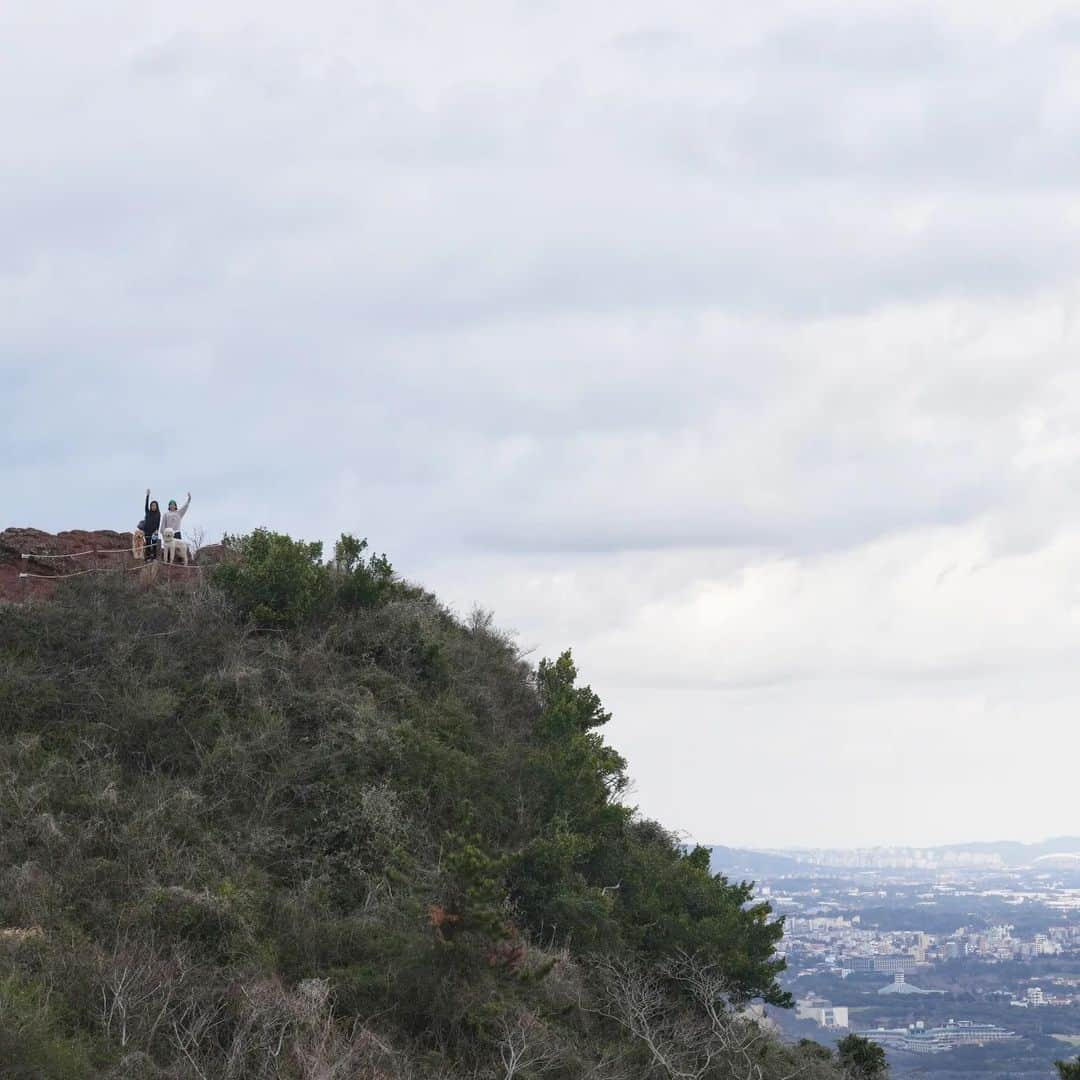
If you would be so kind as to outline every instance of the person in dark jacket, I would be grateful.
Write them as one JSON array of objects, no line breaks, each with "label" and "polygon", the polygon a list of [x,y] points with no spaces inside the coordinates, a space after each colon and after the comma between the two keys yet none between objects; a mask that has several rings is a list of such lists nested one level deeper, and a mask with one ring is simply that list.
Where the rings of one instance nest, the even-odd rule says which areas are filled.
[{"label": "person in dark jacket", "polygon": [[160,529],[161,519],[161,514],[157,500],[150,501],[150,490],[147,488],[145,503],[145,526],[143,530],[146,538],[145,559],[149,561],[156,558],[158,553],[158,542],[154,538]]}]

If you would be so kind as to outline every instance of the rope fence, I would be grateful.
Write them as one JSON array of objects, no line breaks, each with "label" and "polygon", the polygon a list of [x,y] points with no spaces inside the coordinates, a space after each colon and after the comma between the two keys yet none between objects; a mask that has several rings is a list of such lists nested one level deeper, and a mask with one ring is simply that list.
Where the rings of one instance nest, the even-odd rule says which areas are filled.
[{"label": "rope fence", "polygon": [[57,580],[101,572],[103,568],[94,568],[65,574],[38,574],[23,572],[19,574],[19,579],[28,578],[37,578],[49,580]]},{"label": "rope fence", "polygon": [[[136,557],[132,547],[114,549],[89,549],[84,551],[69,553],[21,553],[22,561],[75,559],[103,555],[125,555],[130,554]],[[19,579],[33,579],[57,581],[97,573],[113,573],[120,567],[95,567],[59,574],[36,573],[28,571],[19,573]],[[140,572],[160,563],[167,566],[189,570],[200,571],[204,568],[195,564],[176,561],[167,563],[160,557],[142,562],[137,566],[123,568],[124,572]]]},{"label": "rope fence", "polygon": [[66,554],[24,553],[20,556],[23,560],[38,559],[63,559],[84,557],[90,555],[121,554],[131,553],[131,547],[118,549],[93,549],[86,551]]},{"label": "rope fence", "polygon": [[[112,573],[117,568],[101,567],[96,567],[64,574],[42,574],[27,572],[20,572],[19,579],[25,579],[60,580],[88,574],[101,573]],[[139,572],[154,566],[159,562],[163,565],[180,569],[201,571],[204,567],[191,563],[174,562],[166,563],[162,560],[154,559],[133,567],[124,568],[126,572]]]},{"label": "rope fence", "polygon": [[[24,572],[19,574],[19,579],[37,579],[55,581],[96,573],[107,573],[114,572],[106,568],[93,568],[65,574],[39,574]],[[191,564],[174,563],[162,565],[174,566],[179,569],[202,571],[204,567]],[[126,568],[126,572],[139,572],[155,564],[151,562],[141,566]]]},{"label": "rope fence", "polygon": [[38,554],[24,553],[20,556],[23,560],[36,559],[59,559],[83,557],[83,556],[96,554],[96,550],[91,550],[83,552],[63,554]]}]

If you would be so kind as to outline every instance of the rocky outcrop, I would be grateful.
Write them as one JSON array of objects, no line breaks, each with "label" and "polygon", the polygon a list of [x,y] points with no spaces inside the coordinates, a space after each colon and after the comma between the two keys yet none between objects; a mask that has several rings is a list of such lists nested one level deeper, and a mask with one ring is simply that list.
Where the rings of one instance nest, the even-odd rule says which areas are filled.
[{"label": "rocky outcrop", "polygon": [[[198,571],[156,566],[149,569],[132,555],[132,533],[107,530],[73,530],[53,534],[31,528],[9,528],[0,533],[0,601],[17,601],[50,596],[59,582],[76,576],[110,571],[159,576],[164,573],[172,580],[185,580],[196,577]],[[204,566],[219,562],[228,555],[220,543],[199,548],[196,565]]]}]

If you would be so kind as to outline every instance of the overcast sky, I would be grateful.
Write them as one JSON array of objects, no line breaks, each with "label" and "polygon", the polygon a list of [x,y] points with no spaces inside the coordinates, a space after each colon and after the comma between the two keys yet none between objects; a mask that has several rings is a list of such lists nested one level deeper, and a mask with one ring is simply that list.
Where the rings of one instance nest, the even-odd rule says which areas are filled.
[{"label": "overcast sky", "polygon": [[1080,19],[1067,3],[872,3],[532,0],[347,0],[107,0],[97,6],[38,0],[0,5],[0,526],[132,528],[148,484],[161,499],[195,494],[188,522],[213,537],[265,525],[313,540],[353,530],[462,612],[487,607],[538,657],[572,645],[583,676],[616,713],[607,735],[629,759],[641,810],[701,841],[778,846],[938,842],[1080,833],[1075,794],[1080,741]]}]

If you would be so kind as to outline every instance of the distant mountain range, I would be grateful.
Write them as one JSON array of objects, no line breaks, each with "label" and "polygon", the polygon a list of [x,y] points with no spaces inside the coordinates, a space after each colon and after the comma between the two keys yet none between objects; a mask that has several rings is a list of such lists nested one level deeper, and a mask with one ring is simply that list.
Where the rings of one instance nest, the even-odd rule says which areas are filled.
[{"label": "distant mountain range", "polygon": [[762,851],[714,845],[710,847],[711,854],[710,863],[713,873],[723,873],[732,879],[765,876],[774,876],[811,871],[835,871],[837,868],[801,861],[791,855],[772,851]]},{"label": "distant mountain range", "polygon": [[1000,856],[1005,864],[1010,866],[1029,865],[1037,859],[1058,854],[1080,854],[1080,837],[1053,837],[1044,841],[1027,844],[1007,841],[985,842],[976,842],[946,846],[929,850],[937,852],[962,852],[996,854]]},{"label": "distant mountain range", "polygon": [[1066,856],[1062,863],[1071,863],[1080,859],[1080,836],[1054,838],[1028,844],[1012,841],[983,841],[927,847],[883,847],[852,849],[748,849],[714,845],[710,847],[712,870],[733,878],[795,874],[802,872],[828,872],[865,868],[951,869],[962,868],[1010,868],[1043,864],[1050,866],[1055,864],[1054,856]]}]

